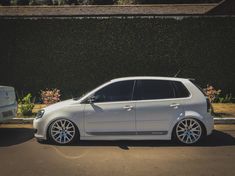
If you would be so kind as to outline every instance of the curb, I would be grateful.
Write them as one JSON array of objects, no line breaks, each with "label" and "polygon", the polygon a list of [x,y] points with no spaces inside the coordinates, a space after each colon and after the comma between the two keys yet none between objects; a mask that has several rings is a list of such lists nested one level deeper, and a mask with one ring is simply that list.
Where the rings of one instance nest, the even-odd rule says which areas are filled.
[{"label": "curb", "polygon": [[[34,119],[35,118],[14,118],[12,119],[5,123],[12,124],[32,124]],[[224,118],[214,118],[214,124],[235,124],[235,117],[226,117]]]},{"label": "curb", "polygon": [[6,122],[6,124],[32,124],[34,119],[35,118],[14,118]]},{"label": "curb", "polygon": [[230,118],[230,117],[226,118],[214,118],[214,124],[235,124],[235,118],[233,117]]}]

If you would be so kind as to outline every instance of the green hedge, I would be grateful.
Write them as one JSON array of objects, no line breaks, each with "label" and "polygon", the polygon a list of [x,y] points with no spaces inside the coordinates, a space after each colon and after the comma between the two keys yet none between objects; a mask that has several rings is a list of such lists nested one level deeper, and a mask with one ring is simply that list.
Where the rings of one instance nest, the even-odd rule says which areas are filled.
[{"label": "green hedge", "polygon": [[36,96],[41,89],[48,88],[58,88],[62,90],[63,98],[79,95],[110,79],[118,77],[138,75],[173,76],[178,70],[182,70],[179,77],[186,77],[195,78],[200,85],[204,87],[208,83],[222,89],[224,93],[232,92],[235,96],[235,30],[235,17],[205,17],[171,18],[138,18],[136,17],[132,19],[128,18],[122,19],[115,18],[105,19],[90,19],[86,18],[82,19],[69,18],[65,19],[0,19],[1,32],[0,35],[0,73],[1,77],[0,81],[0,85],[11,85],[15,87],[19,93],[24,92],[31,92]]}]

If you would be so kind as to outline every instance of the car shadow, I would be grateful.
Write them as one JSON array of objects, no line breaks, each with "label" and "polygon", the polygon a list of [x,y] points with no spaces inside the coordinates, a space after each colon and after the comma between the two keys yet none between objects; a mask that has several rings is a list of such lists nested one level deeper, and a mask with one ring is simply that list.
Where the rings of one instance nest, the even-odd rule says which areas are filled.
[{"label": "car shadow", "polygon": [[10,146],[22,143],[27,141],[33,138],[34,135],[33,130],[34,129],[26,128],[0,128],[0,147],[3,147]]},{"label": "car shadow", "polygon": [[[121,149],[128,150],[130,146],[131,147],[171,147],[186,146],[173,141],[153,140],[139,140],[141,141],[133,140],[129,140],[109,141],[101,141],[95,140],[97,141],[80,141],[72,145],[75,146],[117,146],[121,148]],[[214,130],[212,134],[204,139],[199,143],[195,145],[192,146],[197,147],[208,147],[227,146],[234,146],[235,144],[235,138],[232,136],[228,134],[221,131],[215,130]]]}]

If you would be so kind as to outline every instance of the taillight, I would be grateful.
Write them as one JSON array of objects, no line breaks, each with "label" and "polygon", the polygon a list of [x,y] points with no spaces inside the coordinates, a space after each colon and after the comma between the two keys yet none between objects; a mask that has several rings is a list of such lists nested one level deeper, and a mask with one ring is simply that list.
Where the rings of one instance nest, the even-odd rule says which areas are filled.
[{"label": "taillight", "polygon": [[213,113],[213,108],[208,98],[206,98],[207,106],[207,112]]}]

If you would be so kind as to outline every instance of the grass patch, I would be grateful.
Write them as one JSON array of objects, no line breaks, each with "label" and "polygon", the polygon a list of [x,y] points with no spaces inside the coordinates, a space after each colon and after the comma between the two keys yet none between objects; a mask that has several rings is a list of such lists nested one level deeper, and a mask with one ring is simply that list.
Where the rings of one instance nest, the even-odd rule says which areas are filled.
[{"label": "grass patch", "polygon": [[214,109],[214,115],[217,117],[235,117],[235,103],[213,103],[212,105]]}]

